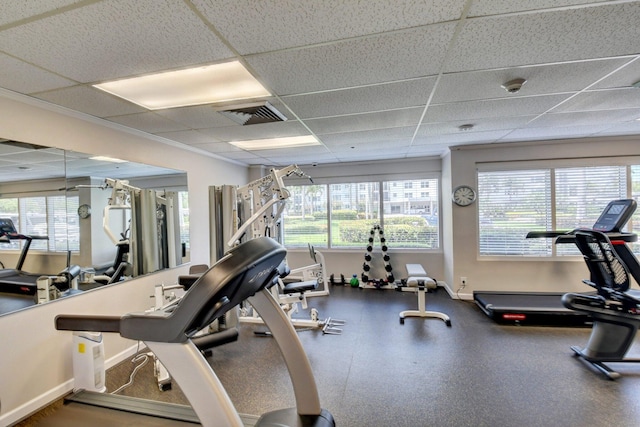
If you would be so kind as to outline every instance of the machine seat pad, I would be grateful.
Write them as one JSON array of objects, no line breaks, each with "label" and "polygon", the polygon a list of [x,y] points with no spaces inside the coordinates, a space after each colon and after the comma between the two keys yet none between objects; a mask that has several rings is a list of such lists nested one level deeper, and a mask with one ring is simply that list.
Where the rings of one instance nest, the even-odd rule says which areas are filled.
[{"label": "machine seat pad", "polygon": [[408,276],[409,276],[406,283],[408,287],[415,287],[424,286],[432,289],[437,287],[437,284],[435,280],[427,276],[427,274],[421,264],[406,264],[406,268]]},{"label": "machine seat pad", "polygon": [[308,291],[316,290],[318,286],[317,280],[313,280],[311,281],[292,282],[284,285],[283,291],[285,294],[289,294],[300,293]]}]

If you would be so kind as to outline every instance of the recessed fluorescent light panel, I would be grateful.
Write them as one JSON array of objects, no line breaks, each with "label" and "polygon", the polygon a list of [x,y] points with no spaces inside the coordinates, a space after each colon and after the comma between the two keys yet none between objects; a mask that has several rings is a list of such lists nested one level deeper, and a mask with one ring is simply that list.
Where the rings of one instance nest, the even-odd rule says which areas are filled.
[{"label": "recessed fluorescent light panel", "polygon": [[242,149],[252,151],[272,149],[290,148],[297,147],[317,145],[321,143],[313,136],[309,135],[307,136],[300,136],[257,140],[235,141],[231,141],[230,144]]},{"label": "recessed fluorescent light panel", "polygon": [[96,156],[88,158],[91,160],[102,161],[116,163],[127,163],[127,161],[121,159],[104,156]]},{"label": "recessed fluorescent light panel", "polygon": [[93,85],[97,88],[151,110],[224,102],[254,98],[267,97],[271,95],[244,67],[239,61],[223,63],[126,79]]}]

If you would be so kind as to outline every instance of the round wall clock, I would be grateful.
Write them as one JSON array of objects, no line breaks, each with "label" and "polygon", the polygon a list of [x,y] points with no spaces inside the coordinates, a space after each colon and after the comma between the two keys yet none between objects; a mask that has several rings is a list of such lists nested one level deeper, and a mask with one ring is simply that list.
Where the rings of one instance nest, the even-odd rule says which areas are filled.
[{"label": "round wall clock", "polygon": [[452,195],[452,200],[456,205],[461,206],[468,206],[476,201],[476,194],[475,190],[471,187],[467,185],[460,185],[453,190]]},{"label": "round wall clock", "polygon": [[79,217],[83,219],[84,219],[88,218],[91,214],[91,209],[90,205],[86,204],[83,204],[78,207],[77,212]]}]

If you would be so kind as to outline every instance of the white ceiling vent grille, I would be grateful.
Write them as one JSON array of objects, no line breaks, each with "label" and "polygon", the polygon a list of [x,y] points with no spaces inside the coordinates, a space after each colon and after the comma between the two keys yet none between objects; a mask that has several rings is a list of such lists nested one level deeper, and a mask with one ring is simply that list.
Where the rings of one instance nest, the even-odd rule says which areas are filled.
[{"label": "white ceiling vent grille", "polygon": [[219,113],[241,125],[248,125],[266,123],[287,121],[287,117],[268,102],[264,101],[263,102],[230,107],[218,110]]}]

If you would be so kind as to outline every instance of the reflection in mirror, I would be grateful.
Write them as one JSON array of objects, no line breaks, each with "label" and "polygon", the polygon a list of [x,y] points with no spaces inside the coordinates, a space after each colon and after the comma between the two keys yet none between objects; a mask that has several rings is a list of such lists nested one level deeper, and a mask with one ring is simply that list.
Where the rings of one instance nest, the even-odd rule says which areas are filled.
[{"label": "reflection in mirror", "polygon": [[187,178],[184,172],[13,141],[0,140],[0,314],[81,292],[187,262],[189,255],[189,224]]}]

